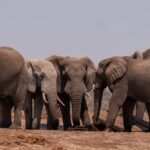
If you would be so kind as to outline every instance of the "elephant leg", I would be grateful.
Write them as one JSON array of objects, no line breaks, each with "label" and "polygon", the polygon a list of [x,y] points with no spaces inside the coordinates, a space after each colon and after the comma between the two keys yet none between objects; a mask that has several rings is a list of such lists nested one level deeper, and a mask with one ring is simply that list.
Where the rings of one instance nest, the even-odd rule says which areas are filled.
[{"label": "elephant leg", "polygon": [[46,103],[45,106],[47,113],[48,118],[47,119],[47,129],[53,129],[52,126],[51,118],[50,117],[49,112],[50,114],[49,109],[49,107]]},{"label": "elephant leg", "polygon": [[21,127],[21,122],[22,112],[24,104],[24,102],[23,101],[19,101],[19,99],[15,99],[13,100],[12,100],[14,107],[14,120],[10,127],[12,129],[22,128]]},{"label": "elephant leg", "polygon": [[68,96],[62,95],[64,96],[60,96],[61,101],[62,100],[65,105],[64,107],[61,103],[60,106],[60,107],[62,114],[63,122],[64,126],[64,130],[66,130],[73,125],[71,125],[71,121],[70,117],[71,119],[70,114],[70,102],[68,98],[66,97]]},{"label": "elephant leg", "polygon": [[50,112],[49,107],[46,103],[45,106],[47,113],[48,118],[47,119],[47,129],[53,130],[56,129],[55,130],[59,127],[56,128],[55,129],[53,125],[52,118],[50,116]]},{"label": "elephant leg", "polygon": [[95,126],[91,124],[90,120],[90,116],[89,115],[87,103],[85,98],[84,97],[82,102],[81,109],[81,118],[82,124],[86,126],[88,130],[92,131],[96,131],[97,130]]},{"label": "elephant leg", "polygon": [[2,126],[5,128],[11,127],[10,126],[12,123],[11,117],[11,113],[12,107],[8,106],[4,108],[6,109],[4,110],[5,112],[3,114],[3,119]]},{"label": "elephant leg", "polygon": [[7,100],[4,100],[2,105],[3,109],[3,113],[2,111],[3,114],[2,127],[7,128],[12,124],[11,115],[12,106],[13,106],[10,99],[5,99]]},{"label": "elephant leg", "polygon": [[148,113],[149,119],[149,127],[148,131],[150,131],[150,103],[146,103],[146,108]]},{"label": "elephant leg", "polygon": [[14,108],[14,120],[11,126],[9,127],[13,129],[21,128],[21,120],[22,112],[22,108],[19,107],[21,106],[15,105]]},{"label": "elephant leg", "polygon": [[26,97],[25,106],[25,121],[26,119],[25,128],[27,129],[31,129],[32,127],[32,98],[31,94],[28,93],[28,96]]},{"label": "elephant leg", "polygon": [[89,116],[87,103],[85,99],[86,98],[83,98],[81,106],[81,116],[82,124],[86,126],[90,125],[90,117]]},{"label": "elephant leg", "polygon": [[123,117],[124,127],[124,131],[129,132],[131,132],[132,126],[132,116],[134,108],[136,101],[132,98],[128,97],[123,105]]},{"label": "elephant leg", "polygon": [[37,94],[37,95],[34,101],[34,115],[32,125],[32,129],[39,129],[40,127],[41,118],[43,105],[43,101],[41,95]]},{"label": "elephant leg", "polygon": [[[112,96],[110,100],[108,113],[106,121],[106,131],[112,131],[116,117],[121,107],[125,101],[127,96],[127,86],[124,85],[128,85],[127,84],[126,82],[121,82],[117,84],[116,82],[116,85],[114,87],[114,92],[113,90]],[[123,88],[122,84],[123,85],[125,86]]]},{"label": "elephant leg", "polygon": [[26,90],[27,84],[26,85],[27,81],[27,77],[26,79],[27,75],[26,69],[27,68],[23,67],[18,77],[19,77],[18,80],[18,87],[17,85],[16,90],[13,97],[11,98],[13,103],[14,109],[14,120],[11,126],[9,127],[14,129],[18,128],[21,128],[21,123],[22,111],[24,107],[25,103]]},{"label": "elephant leg", "polygon": [[0,127],[3,127],[2,123],[3,119],[3,106],[1,100],[0,101]]},{"label": "elephant leg", "polygon": [[138,119],[143,119],[145,110],[145,104],[139,101],[137,101],[136,106],[136,117],[140,118]]}]

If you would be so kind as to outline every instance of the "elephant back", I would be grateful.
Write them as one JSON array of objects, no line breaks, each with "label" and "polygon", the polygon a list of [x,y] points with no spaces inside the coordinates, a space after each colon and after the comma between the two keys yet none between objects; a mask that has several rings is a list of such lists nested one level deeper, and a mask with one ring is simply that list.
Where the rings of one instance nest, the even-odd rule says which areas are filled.
[{"label": "elephant back", "polygon": [[3,82],[10,80],[10,81],[14,79],[20,72],[25,65],[25,63],[24,59],[19,52],[18,52],[12,48],[8,47],[0,47],[0,57],[1,55],[0,64],[0,81]]}]

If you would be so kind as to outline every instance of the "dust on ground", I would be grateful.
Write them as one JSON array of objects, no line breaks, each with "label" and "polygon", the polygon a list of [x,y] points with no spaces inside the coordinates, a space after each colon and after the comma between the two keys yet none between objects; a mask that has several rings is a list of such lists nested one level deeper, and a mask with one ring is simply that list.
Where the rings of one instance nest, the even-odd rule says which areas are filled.
[{"label": "dust on ground", "polygon": [[105,150],[110,149],[127,150],[137,150],[137,149],[141,150],[146,150],[150,149],[150,145],[149,142],[150,140],[149,133],[137,132],[128,133],[118,132],[112,132],[110,133],[104,132],[76,131],[59,131],[37,130],[18,130],[4,129],[0,129],[1,136],[0,137],[0,149],[11,149],[18,150],[23,149],[21,150],[32,149],[55,150],[96,150],[100,149]]},{"label": "dust on ground", "polygon": [[[62,126],[60,126],[59,130],[56,131],[52,130],[46,130],[46,120],[47,118],[45,114],[42,117],[42,125],[40,130],[25,130],[24,127],[24,117],[22,121],[23,123],[23,129],[19,129],[15,130],[11,129],[0,129],[0,149],[19,150],[38,150],[36,149],[43,150],[109,150],[139,150],[146,150],[150,149],[150,137],[149,133],[143,132],[141,132],[141,129],[136,126],[133,127],[133,132],[129,133],[119,132],[115,132],[93,131],[64,131],[62,130]],[[122,118],[121,116],[118,116],[114,125],[120,129],[123,129]],[[106,120],[107,112],[102,110],[101,114],[101,118],[105,121]],[[89,102],[90,108],[91,110],[93,107],[93,102]],[[106,102],[103,106],[104,110],[107,110],[107,104]],[[107,95],[106,93],[104,98],[109,98],[108,93]],[[91,115],[92,117],[92,112]]]}]

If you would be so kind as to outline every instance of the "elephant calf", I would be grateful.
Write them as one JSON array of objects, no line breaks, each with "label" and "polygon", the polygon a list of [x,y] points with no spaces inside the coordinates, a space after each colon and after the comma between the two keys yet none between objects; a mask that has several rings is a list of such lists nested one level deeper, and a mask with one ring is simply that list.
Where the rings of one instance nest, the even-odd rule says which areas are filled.
[{"label": "elephant calf", "polygon": [[123,107],[123,112],[124,130],[127,131],[131,131],[132,127],[132,115],[134,107],[135,104],[137,100],[139,100],[145,103],[148,112],[149,118],[150,116],[150,64],[150,60],[139,61],[131,58],[132,57],[113,57],[101,61],[98,65],[97,70],[96,79],[96,83],[94,97],[95,97],[94,108],[94,124],[97,124],[98,120],[102,97],[103,91],[105,87],[113,84],[113,91],[112,96],[110,100],[109,109],[106,124],[107,131],[111,131],[113,127],[115,120],[117,114],[122,105]]}]

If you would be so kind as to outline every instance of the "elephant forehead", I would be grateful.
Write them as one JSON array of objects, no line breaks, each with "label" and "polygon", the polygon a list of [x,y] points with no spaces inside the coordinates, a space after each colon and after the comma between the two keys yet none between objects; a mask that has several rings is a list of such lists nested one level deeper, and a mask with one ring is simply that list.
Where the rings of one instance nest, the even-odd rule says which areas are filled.
[{"label": "elephant forehead", "polygon": [[44,60],[38,63],[40,64],[42,71],[43,69],[43,72],[47,71],[45,72],[50,72],[54,74],[57,74],[55,69],[52,63],[46,60]]},{"label": "elephant forehead", "polygon": [[74,73],[81,73],[85,74],[86,72],[85,67],[84,67],[80,64],[72,64],[68,66],[67,65],[66,70],[68,73],[72,73],[70,72]]}]

